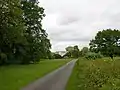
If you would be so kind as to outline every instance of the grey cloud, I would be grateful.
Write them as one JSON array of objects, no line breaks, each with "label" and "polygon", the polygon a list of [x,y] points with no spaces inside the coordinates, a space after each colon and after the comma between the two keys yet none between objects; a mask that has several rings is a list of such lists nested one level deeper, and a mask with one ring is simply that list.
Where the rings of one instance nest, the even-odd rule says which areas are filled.
[{"label": "grey cloud", "polygon": [[111,16],[111,22],[118,23],[120,24],[120,10],[119,13],[115,14]]},{"label": "grey cloud", "polygon": [[62,50],[68,45],[78,44],[82,44],[82,46],[87,45],[88,45],[90,39],[91,40],[95,36],[98,30],[106,29],[109,28],[113,28],[120,29],[120,17],[119,19],[120,13],[120,4],[119,6],[120,0],[40,0],[41,4],[42,4],[46,11],[46,18],[50,18],[48,19],[46,19],[46,23],[44,23],[46,27],[45,27],[48,33],[50,38],[53,45],[53,50]]},{"label": "grey cloud", "polygon": [[79,38],[81,37],[74,37],[70,36],[72,37],[64,38],[60,37],[53,40],[60,41],[62,41],[71,42],[69,41],[74,42],[82,42],[80,41],[84,42],[88,41],[86,42],[90,41],[89,37]]},{"label": "grey cloud", "polygon": [[59,17],[58,23],[61,25],[66,25],[75,23],[79,21],[79,17],[72,15],[74,16],[70,16],[69,14],[67,15],[65,15],[60,18]]},{"label": "grey cloud", "polygon": [[54,28],[50,29],[55,32],[50,32],[49,35],[50,35],[52,40],[58,42],[82,42],[80,41],[84,42],[88,41],[87,42],[91,39],[91,36],[84,35],[81,33],[85,33],[81,30],[72,31],[74,30],[67,28],[66,29],[62,28],[60,29],[61,28],[58,29],[54,29],[56,28],[52,29]]}]

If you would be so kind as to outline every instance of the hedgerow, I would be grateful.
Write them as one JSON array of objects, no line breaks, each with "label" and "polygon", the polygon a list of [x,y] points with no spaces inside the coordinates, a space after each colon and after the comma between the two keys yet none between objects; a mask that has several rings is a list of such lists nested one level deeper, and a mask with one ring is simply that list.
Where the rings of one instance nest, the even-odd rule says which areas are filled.
[{"label": "hedgerow", "polygon": [[92,59],[102,58],[104,56],[100,53],[97,53],[89,52],[87,53],[86,53],[85,57],[84,55],[85,58],[90,60],[90,59],[94,60]]},{"label": "hedgerow", "polygon": [[78,81],[77,85],[78,89],[76,90],[120,90],[120,61],[118,60],[89,60],[91,61],[87,60],[79,60],[77,63],[77,72],[76,70],[77,76],[75,76],[79,79],[77,79]]}]

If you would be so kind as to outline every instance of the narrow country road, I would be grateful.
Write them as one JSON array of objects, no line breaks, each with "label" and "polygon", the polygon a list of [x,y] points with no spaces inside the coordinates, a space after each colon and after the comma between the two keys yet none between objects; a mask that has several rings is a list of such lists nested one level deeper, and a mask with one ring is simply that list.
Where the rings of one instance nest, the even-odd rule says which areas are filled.
[{"label": "narrow country road", "polygon": [[71,61],[65,65],[58,69],[54,71],[40,79],[34,82],[20,90],[65,90],[65,87],[69,78],[73,68],[76,61],[77,60],[73,60]]}]

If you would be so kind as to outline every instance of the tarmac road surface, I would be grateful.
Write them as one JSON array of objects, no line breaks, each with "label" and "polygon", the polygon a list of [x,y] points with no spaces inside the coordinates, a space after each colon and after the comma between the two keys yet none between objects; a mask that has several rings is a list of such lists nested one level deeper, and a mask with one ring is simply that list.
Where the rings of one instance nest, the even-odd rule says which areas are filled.
[{"label": "tarmac road surface", "polygon": [[39,79],[25,87],[20,90],[65,90],[65,87],[70,76],[75,63],[77,60],[73,60],[69,62],[63,66],[58,69],[54,71]]}]

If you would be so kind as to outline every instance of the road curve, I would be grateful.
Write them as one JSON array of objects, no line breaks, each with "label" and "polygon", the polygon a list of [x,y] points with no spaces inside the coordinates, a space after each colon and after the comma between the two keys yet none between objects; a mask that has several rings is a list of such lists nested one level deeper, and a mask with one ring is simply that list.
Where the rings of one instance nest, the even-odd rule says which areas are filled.
[{"label": "road curve", "polygon": [[63,66],[47,75],[40,79],[39,79],[36,81],[21,89],[22,90],[65,90],[65,87],[69,78],[73,68],[76,61],[77,60],[73,60]]}]

